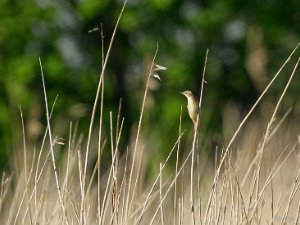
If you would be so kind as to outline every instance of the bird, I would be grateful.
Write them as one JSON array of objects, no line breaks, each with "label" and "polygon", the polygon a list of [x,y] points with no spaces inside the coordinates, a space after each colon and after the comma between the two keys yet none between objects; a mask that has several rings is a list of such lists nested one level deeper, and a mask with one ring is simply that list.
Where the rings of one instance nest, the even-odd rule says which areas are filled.
[{"label": "bird", "polygon": [[187,90],[179,93],[183,94],[186,97],[188,102],[187,105],[188,112],[189,116],[193,122],[194,126],[194,130],[199,132],[200,128],[199,124],[197,127],[197,119],[199,115],[200,111],[199,107],[199,103],[197,99],[193,93],[189,90]]}]

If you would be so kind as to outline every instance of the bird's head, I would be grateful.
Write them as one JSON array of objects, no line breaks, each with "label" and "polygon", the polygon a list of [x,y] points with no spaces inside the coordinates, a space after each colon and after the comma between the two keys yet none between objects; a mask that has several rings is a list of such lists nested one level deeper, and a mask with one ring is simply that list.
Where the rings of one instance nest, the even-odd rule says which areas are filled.
[{"label": "bird's head", "polygon": [[193,93],[191,91],[187,90],[179,93],[183,94],[186,98],[187,97],[188,98],[193,97]]}]

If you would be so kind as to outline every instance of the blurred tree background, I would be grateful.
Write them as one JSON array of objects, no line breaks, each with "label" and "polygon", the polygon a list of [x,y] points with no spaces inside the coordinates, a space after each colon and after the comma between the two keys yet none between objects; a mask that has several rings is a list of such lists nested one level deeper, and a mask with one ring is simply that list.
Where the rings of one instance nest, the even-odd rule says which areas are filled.
[{"label": "blurred tree background", "polygon": [[[145,137],[158,151],[169,151],[178,134],[180,108],[183,104],[183,128],[192,132],[192,127],[186,111],[186,100],[179,92],[188,89],[199,95],[206,48],[210,49],[207,68],[202,115],[202,138],[217,134],[217,140],[225,141],[223,130],[234,129],[240,118],[250,107],[299,41],[300,27],[300,4],[298,0],[240,1],[236,0],[129,0],[116,35],[106,73],[105,87],[104,113],[105,125],[109,125],[109,110],[116,117],[120,98],[122,98],[122,114],[125,118],[122,145],[125,150],[138,121],[147,71],[158,42],[159,50],[156,62],[169,70],[160,73],[162,81],[151,79],[144,121]],[[112,32],[123,3],[123,0],[72,0],[68,1],[56,0],[0,0],[0,164],[2,168],[7,166],[9,156],[13,150],[22,147],[22,132],[19,105],[23,111],[28,144],[37,146],[46,128],[44,103],[38,56],[42,59],[50,105],[58,98],[51,121],[55,128],[55,132],[67,138],[69,121],[78,121],[79,132],[87,136],[88,126],[101,68],[101,40],[99,32],[88,32],[94,28],[102,25],[104,34],[104,45],[107,49]],[[299,77],[297,75],[285,102],[286,107],[294,106],[293,115],[299,119],[299,107],[297,107]],[[289,68],[284,71],[285,75],[275,85],[268,97],[275,100],[284,86],[294,64],[290,64]],[[227,114],[231,115],[228,122]]]}]

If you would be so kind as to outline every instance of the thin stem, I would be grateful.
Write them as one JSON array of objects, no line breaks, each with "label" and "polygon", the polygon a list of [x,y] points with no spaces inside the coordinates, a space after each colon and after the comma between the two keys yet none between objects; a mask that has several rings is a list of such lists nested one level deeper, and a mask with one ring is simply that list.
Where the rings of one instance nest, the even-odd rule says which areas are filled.
[{"label": "thin stem", "polygon": [[54,151],[53,145],[53,141],[50,123],[50,118],[48,104],[46,89],[44,78],[43,68],[42,65],[41,60],[39,57],[39,61],[41,72],[42,82],[43,86],[44,96],[46,111],[46,115],[48,130],[49,140],[50,144],[50,148],[52,160],[52,164],[54,172],[55,179],[57,191],[59,198],[59,199],[63,213],[64,219],[67,224],[69,224],[68,220],[67,215],[66,209],[64,204],[63,199],[61,192],[61,189],[59,183],[56,165]]}]

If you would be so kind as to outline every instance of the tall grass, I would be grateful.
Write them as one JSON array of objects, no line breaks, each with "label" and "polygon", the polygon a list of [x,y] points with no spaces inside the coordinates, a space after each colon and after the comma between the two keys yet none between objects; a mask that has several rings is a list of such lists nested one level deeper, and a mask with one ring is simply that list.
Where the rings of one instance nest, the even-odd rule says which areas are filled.
[{"label": "tall grass", "polygon": [[[64,142],[53,133],[51,119],[52,110],[48,105],[47,93],[41,59],[40,63],[45,102],[47,126],[41,147],[32,150],[26,145],[25,132],[23,132],[23,149],[22,160],[18,160],[19,172],[9,174],[3,173],[0,188],[0,224],[177,224],[297,224],[300,210],[299,189],[299,146],[300,137],[296,138],[295,132],[286,132],[289,124],[285,117],[278,118],[277,113],[298,66],[299,58],[269,121],[264,128],[261,121],[252,119],[250,124],[249,119],[256,107],[298,49],[299,44],[280,68],[238,127],[227,146],[215,152],[215,162],[208,159],[208,151],[196,145],[198,136],[194,134],[194,140],[183,159],[179,159],[182,138],[187,133],[181,129],[181,114],[179,120],[178,136],[165,160],[158,165],[159,169],[154,179],[145,183],[144,171],[146,158],[143,153],[145,148],[151,148],[151,144],[141,138],[143,118],[150,79],[154,79],[153,75],[158,47],[152,60],[151,67],[146,75],[145,89],[135,136],[129,144],[125,155],[119,156],[119,143],[124,122],[119,112],[115,119],[110,112],[110,133],[106,138],[102,132],[103,122],[105,71],[118,25],[117,21],[106,56],[102,58],[102,69],[96,94],[85,148],[83,147],[84,140],[78,135],[77,126],[71,123],[67,140]],[[111,145],[111,162],[107,170],[101,171],[102,153],[105,145]],[[58,166],[56,155],[56,150],[61,143],[65,145],[66,151],[64,161]],[[174,173],[166,173],[165,169],[172,155],[177,155]],[[100,108],[98,136],[92,135],[96,116],[96,107]],[[91,149],[91,143],[98,143],[97,149]],[[96,163],[91,163],[91,158],[96,155]],[[240,149],[232,148],[234,141]],[[126,1],[120,14],[119,21],[125,6]],[[21,111],[22,124],[24,125]]]}]

